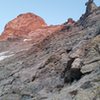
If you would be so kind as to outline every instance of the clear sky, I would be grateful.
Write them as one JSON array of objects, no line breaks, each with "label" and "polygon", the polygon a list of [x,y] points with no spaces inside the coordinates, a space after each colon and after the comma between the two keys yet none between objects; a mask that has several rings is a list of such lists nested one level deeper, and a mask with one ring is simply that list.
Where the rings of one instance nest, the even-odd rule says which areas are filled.
[{"label": "clear sky", "polygon": [[[32,12],[40,16],[45,20],[48,25],[54,24],[52,25],[64,23],[69,17],[71,17],[75,20],[78,20],[81,15],[85,12],[85,2],[89,1],[87,0],[0,0],[0,33],[2,32],[6,23],[13,19],[18,15],[22,13],[31,12]],[[100,0],[94,0],[97,5],[100,6]]]}]

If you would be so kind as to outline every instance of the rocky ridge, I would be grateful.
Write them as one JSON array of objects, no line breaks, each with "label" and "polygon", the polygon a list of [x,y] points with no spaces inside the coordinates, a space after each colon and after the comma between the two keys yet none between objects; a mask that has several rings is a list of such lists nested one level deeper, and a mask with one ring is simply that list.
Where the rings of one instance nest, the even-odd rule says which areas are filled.
[{"label": "rocky ridge", "polygon": [[[100,98],[100,19],[100,7],[96,7],[91,10],[91,11],[92,12],[87,14],[87,9],[86,11],[86,12],[77,22],[68,24],[68,22],[61,25],[53,26],[46,26],[45,21],[43,26],[36,29],[32,28],[32,30],[27,33],[27,32],[19,38],[19,36],[12,38],[13,37],[8,38],[8,37],[3,39],[0,43],[0,100],[99,100]],[[95,3],[91,0],[89,0],[87,6],[89,6],[93,3]],[[5,33],[5,29],[3,33],[8,34],[10,33]],[[90,8],[91,7],[86,7],[86,9]],[[18,30],[18,34],[20,33]],[[16,32],[12,33],[15,34]]]},{"label": "rocky ridge", "polygon": [[29,35],[27,34],[31,31],[34,31],[39,28],[41,28],[47,26],[47,25],[44,20],[40,17],[34,14],[30,13],[25,13],[27,14],[22,14],[18,16],[16,17],[18,18],[16,18],[11,21],[6,25],[3,34],[2,32],[2,36],[1,39],[5,39],[4,40],[8,38],[9,37],[15,38],[13,37],[18,36],[20,37],[22,36]]}]

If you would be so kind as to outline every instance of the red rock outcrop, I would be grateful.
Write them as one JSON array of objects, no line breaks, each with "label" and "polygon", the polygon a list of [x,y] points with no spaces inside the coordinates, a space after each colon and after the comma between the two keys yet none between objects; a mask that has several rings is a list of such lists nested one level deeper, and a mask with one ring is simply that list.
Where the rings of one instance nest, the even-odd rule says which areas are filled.
[{"label": "red rock outcrop", "polygon": [[19,36],[28,35],[29,32],[34,31],[39,28],[46,26],[47,26],[47,25],[44,20],[40,17],[34,14],[30,13],[25,13],[27,14],[22,14],[18,16],[16,16],[18,17],[9,22],[8,23],[5,27],[4,31],[1,36],[0,39],[0,40],[4,40],[8,38],[8,37],[12,37]]},{"label": "red rock outcrop", "polygon": [[5,28],[1,36],[0,37],[0,41],[7,40],[9,38],[11,39],[12,37],[12,39],[21,37],[24,38],[24,41],[34,40],[35,41],[40,41],[47,37],[48,36],[54,33],[55,32],[60,31],[63,27],[63,25],[55,25],[47,26],[47,25],[43,19],[36,15],[31,13],[25,13],[27,14],[22,14],[20,15],[16,18],[6,24]]}]

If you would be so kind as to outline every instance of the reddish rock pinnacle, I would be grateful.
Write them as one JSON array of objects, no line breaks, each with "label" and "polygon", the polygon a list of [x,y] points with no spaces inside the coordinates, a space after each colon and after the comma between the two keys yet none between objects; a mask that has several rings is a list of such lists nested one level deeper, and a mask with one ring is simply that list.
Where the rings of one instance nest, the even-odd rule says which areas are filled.
[{"label": "reddish rock pinnacle", "polygon": [[30,13],[25,13],[27,14],[22,14],[18,16],[16,16],[18,17],[14,19],[8,23],[5,27],[4,31],[1,36],[0,39],[0,40],[4,40],[10,37],[22,36],[27,35],[29,35],[27,34],[31,31],[35,31],[35,30],[45,26],[47,26],[47,25],[44,20],[40,17],[34,14]]}]

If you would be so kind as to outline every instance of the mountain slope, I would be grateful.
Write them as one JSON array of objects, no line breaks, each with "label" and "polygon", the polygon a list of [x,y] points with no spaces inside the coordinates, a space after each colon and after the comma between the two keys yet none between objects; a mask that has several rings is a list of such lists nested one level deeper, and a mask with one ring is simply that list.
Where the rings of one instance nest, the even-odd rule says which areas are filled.
[{"label": "mountain slope", "polygon": [[[11,38],[7,38],[0,42],[0,100],[99,100],[100,96],[100,19],[100,7],[95,8],[91,13],[87,14],[87,12],[77,22],[68,24],[69,23],[64,23],[63,25],[51,26],[47,26],[40,28],[39,29],[30,31],[27,36],[23,36],[23,34],[19,39],[19,36],[15,38],[9,37]],[[34,36],[34,34],[36,35],[38,36]]]}]

